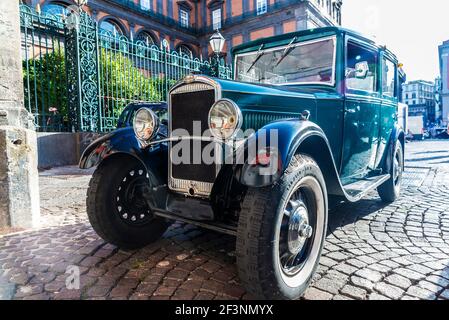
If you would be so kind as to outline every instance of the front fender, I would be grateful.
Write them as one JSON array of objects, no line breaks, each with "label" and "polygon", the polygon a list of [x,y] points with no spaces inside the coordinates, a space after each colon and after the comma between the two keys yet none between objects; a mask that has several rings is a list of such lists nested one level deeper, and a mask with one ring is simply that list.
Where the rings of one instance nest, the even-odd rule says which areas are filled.
[{"label": "front fender", "polygon": [[161,143],[156,145],[151,148],[146,148],[142,149],[134,133],[132,127],[127,127],[119,129],[107,134],[91,143],[83,153],[80,159],[79,166],[82,169],[87,169],[97,166],[110,157],[120,154],[124,154],[132,157],[141,162],[146,168],[148,170],[154,173],[158,173],[159,178],[163,178],[162,182],[166,180],[166,175],[167,167],[168,151],[167,146]]},{"label": "front fender", "polygon": [[[312,122],[308,121],[300,121],[297,119],[292,119],[270,123],[248,139],[242,148],[246,150],[239,150],[238,153],[243,153],[248,154],[248,146],[255,143],[262,135],[266,142],[266,146],[272,150],[277,150],[277,170],[268,175],[264,174],[257,165],[251,164],[251,158],[242,165],[237,165],[235,169],[235,178],[243,185],[255,187],[262,187],[272,185],[278,181],[289,165],[294,155],[299,152],[311,155],[319,164],[325,176],[327,175],[331,184],[329,189],[335,193],[341,194],[341,185],[339,180],[337,171],[327,137],[319,126]],[[276,135],[278,139],[272,139],[272,134]]]}]

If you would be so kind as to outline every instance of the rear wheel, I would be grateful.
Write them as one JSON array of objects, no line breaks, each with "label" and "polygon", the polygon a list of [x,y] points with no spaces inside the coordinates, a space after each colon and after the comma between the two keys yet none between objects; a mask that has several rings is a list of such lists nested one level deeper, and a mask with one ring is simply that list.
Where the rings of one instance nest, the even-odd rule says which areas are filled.
[{"label": "rear wheel", "polygon": [[247,290],[257,298],[268,299],[298,299],[307,288],[318,265],[326,233],[327,221],[327,195],[323,176],[318,166],[313,159],[304,155],[295,156],[285,174],[277,184],[271,187],[260,188],[250,188],[245,197],[238,224],[237,247],[237,264],[240,277]]},{"label": "rear wheel", "polygon": [[378,193],[380,197],[383,201],[387,203],[391,203],[395,201],[399,197],[401,188],[403,171],[404,161],[403,151],[401,143],[399,141],[396,143],[394,155],[392,159],[390,176],[392,177],[388,180],[378,188]]},{"label": "rear wheel", "polygon": [[148,173],[143,165],[136,160],[130,159],[117,158],[117,159],[108,160],[100,165],[94,173],[90,183],[87,195],[87,212],[91,225],[101,238],[123,249],[133,249],[142,247],[159,239],[168,227],[168,223],[163,219],[154,216],[147,204],[143,196],[144,189],[148,187],[149,181],[155,182],[155,178]]}]

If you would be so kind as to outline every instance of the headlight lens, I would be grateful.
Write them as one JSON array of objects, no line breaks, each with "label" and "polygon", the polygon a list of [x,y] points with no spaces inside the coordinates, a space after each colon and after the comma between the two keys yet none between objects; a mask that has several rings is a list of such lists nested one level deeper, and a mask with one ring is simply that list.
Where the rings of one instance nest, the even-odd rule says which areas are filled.
[{"label": "headlight lens", "polygon": [[155,113],[151,109],[147,108],[140,108],[136,113],[134,117],[133,126],[134,131],[137,138],[143,142],[147,142],[154,138],[158,132],[159,124],[159,120]]},{"label": "headlight lens", "polygon": [[242,122],[242,115],[240,110],[236,104],[232,101],[228,99],[221,99],[215,103],[212,107],[209,112],[209,127],[213,136],[219,139],[227,140],[235,136],[236,132],[241,128]]}]

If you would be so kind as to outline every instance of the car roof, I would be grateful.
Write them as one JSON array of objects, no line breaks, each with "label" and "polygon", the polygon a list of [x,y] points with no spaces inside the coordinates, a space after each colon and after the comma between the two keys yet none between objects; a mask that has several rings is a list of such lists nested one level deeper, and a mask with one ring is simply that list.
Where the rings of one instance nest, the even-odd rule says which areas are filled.
[{"label": "car roof", "polygon": [[261,45],[265,43],[276,43],[276,46],[280,46],[288,44],[294,37],[310,39],[317,38],[317,37],[335,34],[345,34],[377,47],[379,49],[384,50],[387,54],[391,56],[397,61],[396,55],[384,46],[380,45],[373,39],[353,30],[348,29],[341,27],[323,27],[321,28],[317,28],[298,31],[259,39],[244,43],[234,47],[232,50],[232,54],[235,55],[235,54]]}]

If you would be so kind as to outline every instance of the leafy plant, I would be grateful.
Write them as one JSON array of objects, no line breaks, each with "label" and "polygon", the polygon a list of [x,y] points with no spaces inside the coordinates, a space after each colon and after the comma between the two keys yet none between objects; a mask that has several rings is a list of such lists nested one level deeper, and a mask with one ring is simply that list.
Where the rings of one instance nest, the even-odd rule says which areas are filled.
[{"label": "leafy plant", "polygon": [[24,85],[25,105],[30,112],[38,116],[40,126],[54,126],[56,118],[60,124],[62,118],[66,119],[68,111],[67,86],[65,59],[63,50],[54,50],[39,57],[23,61],[23,77]]},{"label": "leafy plant", "polygon": [[144,68],[144,66],[139,66],[138,62],[134,62],[129,58],[120,53],[112,52],[105,49],[101,49],[100,58],[100,88],[102,103],[106,116],[117,118],[121,113],[124,107],[131,102],[139,101],[152,102],[165,101],[166,85],[170,85],[170,80],[156,78],[152,78]]},{"label": "leafy plant", "polygon": [[[99,54],[99,96],[102,115],[113,121],[119,117],[125,106],[132,102],[155,102],[166,101],[168,90],[175,84],[177,80],[171,79],[161,72],[155,73],[149,70],[147,65],[139,59],[125,53],[102,48]],[[31,113],[36,116],[38,124],[48,131],[50,127],[54,130],[62,130],[62,122],[68,127],[69,102],[67,96],[67,81],[66,64],[64,51],[61,49],[52,51],[32,59],[23,62],[26,105]],[[211,73],[211,69],[219,69],[217,64],[202,72]],[[182,73],[174,75],[182,78]]]}]

